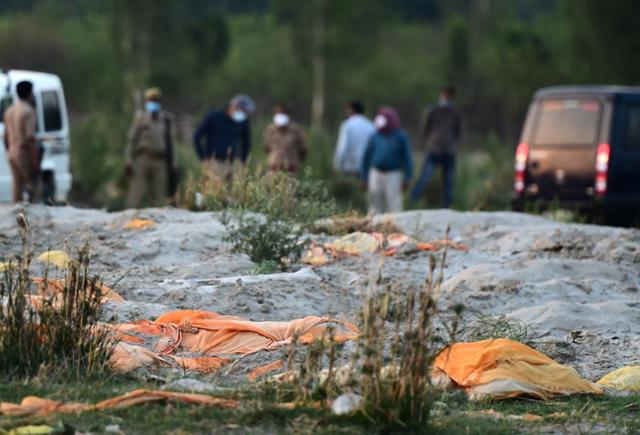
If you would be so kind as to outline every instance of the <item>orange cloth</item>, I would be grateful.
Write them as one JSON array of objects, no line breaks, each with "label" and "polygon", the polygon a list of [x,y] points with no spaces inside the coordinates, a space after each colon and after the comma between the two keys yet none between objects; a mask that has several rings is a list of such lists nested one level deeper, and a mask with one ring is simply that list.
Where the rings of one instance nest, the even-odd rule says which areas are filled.
[{"label": "orange cloth", "polygon": [[[117,370],[126,372],[141,367],[153,367],[160,361],[166,364],[172,364],[165,357],[170,356],[177,365],[196,370],[209,371],[216,369],[230,360],[221,356],[233,354],[244,355],[264,350],[273,350],[289,344],[297,336],[300,343],[307,344],[326,335],[328,325],[334,325],[333,339],[338,342],[356,338],[360,332],[353,324],[329,318],[312,316],[290,321],[274,322],[275,321],[255,322],[233,316],[224,316],[216,313],[196,310],[179,310],[164,314],[154,321],[145,320],[118,325],[112,328],[120,341],[112,357],[112,366]],[[155,342],[153,352],[131,343],[145,343],[145,340]],[[182,352],[189,353],[189,358],[184,358],[176,354]]]},{"label": "orange cloth", "polygon": [[0,414],[8,416],[36,416],[40,417],[49,415],[53,413],[74,413],[92,410],[120,409],[154,401],[171,401],[194,405],[213,406],[228,408],[234,408],[240,405],[238,401],[213,397],[208,395],[139,389],[131,392],[102,401],[94,405],[79,403],[67,403],[30,396],[24,398],[20,404],[16,404],[5,402],[0,402]]},{"label": "orange cloth", "polygon": [[152,228],[157,224],[152,220],[143,219],[135,218],[137,219],[133,219],[125,224],[124,228],[127,229],[147,229]]},{"label": "orange cloth", "polygon": [[489,398],[500,399],[524,395],[546,400],[558,395],[580,393],[602,393],[601,389],[580,377],[574,369],[560,364],[524,344],[505,339],[497,339],[468,343],[457,343],[443,350],[437,357],[434,363],[433,378],[435,384],[442,384],[444,374],[458,386],[464,388],[471,398]]},{"label": "orange cloth", "polygon": [[274,362],[257,367],[253,371],[249,373],[247,377],[249,381],[255,381],[259,377],[278,369],[284,367],[284,363],[280,358]]}]

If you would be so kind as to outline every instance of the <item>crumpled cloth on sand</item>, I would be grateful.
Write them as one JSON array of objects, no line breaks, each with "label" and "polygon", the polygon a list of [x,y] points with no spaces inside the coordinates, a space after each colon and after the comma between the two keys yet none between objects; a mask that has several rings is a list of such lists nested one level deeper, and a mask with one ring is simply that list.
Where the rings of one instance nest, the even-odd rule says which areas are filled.
[{"label": "crumpled cloth on sand", "polygon": [[434,363],[432,371],[432,381],[436,386],[463,388],[471,399],[479,400],[486,399],[501,399],[524,396],[547,400],[555,396],[582,393],[602,394],[602,390],[596,385],[581,378],[574,369],[560,364],[526,345],[506,339],[497,339],[466,343],[456,343],[440,352]]},{"label": "crumpled cloth on sand", "polygon": [[640,392],[640,366],[627,366],[616,370],[604,376],[604,377],[597,381],[597,384],[619,390],[627,390]]},{"label": "crumpled cloth on sand", "polygon": [[169,401],[195,405],[214,406],[229,408],[237,408],[239,401],[213,397],[208,395],[141,389],[138,389],[94,404],[77,403],[73,402],[65,403],[59,401],[31,396],[25,397],[20,404],[5,402],[0,402],[0,414],[12,417],[27,417],[31,416],[42,417],[53,413],[68,414],[94,410],[117,409],[125,408],[145,403],[157,401]]},{"label": "crumpled cloth on sand", "polygon": [[301,260],[302,262],[316,266],[321,266],[348,256],[359,256],[363,254],[371,254],[380,252],[387,256],[393,256],[400,252],[423,251],[437,251],[446,246],[467,252],[469,248],[464,244],[448,240],[441,240],[428,243],[419,242],[405,234],[399,233],[386,234],[378,232],[367,233],[361,232],[354,232],[322,245],[314,241]]},{"label": "crumpled cloth on sand", "polygon": [[[37,294],[32,294],[28,296],[31,303],[36,309],[42,309],[46,303],[56,309],[61,309],[64,305],[63,295],[64,291],[65,281],[61,279],[48,279],[37,277],[31,279],[36,284],[37,290]],[[100,283],[100,303],[110,302],[118,302],[125,301],[123,297],[105,285]],[[87,292],[90,290],[87,287]]]},{"label": "crumpled cloth on sand", "polygon": [[[322,338],[330,339],[328,327],[333,327],[332,340],[340,342],[355,338],[359,335],[359,330],[351,323],[325,317],[310,316],[289,321],[272,321],[256,322],[233,316],[224,316],[213,312],[194,310],[179,310],[164,314],[154,321],[143,320],[113,326],[105,325],[115,331],[118,342],[112,355],[111,364],[118,371],[127,372],[137,368],[170,365],[201,371],[214,371],[231,360],[230,355],[246,355],[265,350],[274,350],[290,344],[296,336],[299,343],[306,344]],[[177,355],[185,352],[187,356]]]}]

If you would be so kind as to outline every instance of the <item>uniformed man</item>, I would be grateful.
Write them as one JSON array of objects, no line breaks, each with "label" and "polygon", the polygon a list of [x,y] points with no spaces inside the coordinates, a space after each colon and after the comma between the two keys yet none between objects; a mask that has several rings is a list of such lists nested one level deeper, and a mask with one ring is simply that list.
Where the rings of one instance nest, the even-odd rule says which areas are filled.
[{"label": "uniformed man", "polygon": [[28,81],[22,81],[17,84],[18,101],[14,102],[5,112],[4,117],[5,132],[4,141],[13,180],[13,202],[22,202],[24,193],[27,193],[29,201],[33,201],[34,193],[34,176],[38,168],[37,149],[35,136],[36,124],[36,114],[33,104],[33,84]]},{"label": "uniformed man", "polygon": [[127,205],[130,209],[143,206],[141,205],[160,206],[165,205],[173,192],[168,193],[170,177],[176,172],[175,151],[175,130],[172,115],[163,110],[161,104],[161,91],[157,88],[150,88],[144,92],[145,104],[144,110],[136,113],[128,134],[128,141],[126,151],[126,174],[130,178]]}]

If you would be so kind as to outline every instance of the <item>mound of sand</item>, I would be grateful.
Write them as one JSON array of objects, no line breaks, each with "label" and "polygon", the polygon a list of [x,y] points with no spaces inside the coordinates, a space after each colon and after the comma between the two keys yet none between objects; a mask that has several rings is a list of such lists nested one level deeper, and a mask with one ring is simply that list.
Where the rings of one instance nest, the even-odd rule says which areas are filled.
[{"label": "mound of sand", "polygon": [[[467,320],[478,314],[505,315],[529,324],[530,340],[544,342],[541,346],[560,346],[583,376],[593,380],[614,368],[638,362],[640,350],[640,230],[558,223],[541,217],[515,213],[461,212],[437,210],[404,212],[391,217],[396,227],[415,238],[424,241],[441,239],[449,225],[451,238],[469,245],[470,252],[449,251],[441,302],[444,306],[460,302],[467,306]],[[244,255],[232,253],[223,241],[224,227],[215,213],[198,213],[173,209],[129,210],[117,213],[61,207],[29,206],[27,210],[34,252],[79,245],[85,240],[90,240],[94,257],[94,270],[102,276],[107,285],[117,283],[116,289],[127,301],[104,305],[105,321],[130,321],[144,318],[151,319],[166,311],[177,309],[202,309],[258,320],[287,320],[308,315],[331,316],[353,321],[360,307],[363,285],[381,269],[385,277],[404,286],[418,285],[425,277],[429,253],[415,253],[382,259],[377,256],[350,257],[321,268],[295,268],[291,272],[266,275],[251,274],[255,265]],[[21,251],[15,221],[19,206],[0,206],[0,245],[5,256]],[[127,230],[125,224],[135,218],[152,220],[156,224],[147,229]]]}]

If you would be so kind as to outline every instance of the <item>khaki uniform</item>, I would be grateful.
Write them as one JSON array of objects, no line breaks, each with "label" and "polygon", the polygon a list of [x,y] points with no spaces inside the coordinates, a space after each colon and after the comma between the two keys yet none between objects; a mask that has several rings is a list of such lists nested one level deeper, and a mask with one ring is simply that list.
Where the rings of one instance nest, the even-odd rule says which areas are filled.
[{"label": "khaki uniform", "polygon": [[7,109],[4,115],[5,133],[5,137],[9,166],[11,167],[13,182],[13,198],[14,202],[18,202],[22,201],[22,196],[25,189],[29,194],[29,198],[32,199],[34,186],[33,185],[33,176],[35,172],[37,162],[36,155],[37,153],[35,139],[36,121],[36,112],[32,105],[27,102],[22,100],[18,100]]},{"label": "khaki uniform", "polygon": [[[126,162],[132,167],[133,173],[129,185],[127,204],[128,208],[135,208],[147,204],[153,206],[159,206],[164,205],[168,197],[168,158],[166,138],[167,123],[170,123],[171,146],[175,148],[175,126],[171,114],[162,110],[154,117],[148,110],[135,113],[133,122],[129,130],[126,152]],[[175,166],[175,149],[172,149],[171,154],[174,158],[173,166]]]},{"label": "khaki uniform", "polygon": [[287,171],[295,174],[301,166],[303,161],[306,157],[307,152],[306,137],[303,128],[296,124],[290,124],[285,127],[278,127],[272,124],[265,129],[263,136],[263,145],[268,155],[268,163],[270,171]]}]

